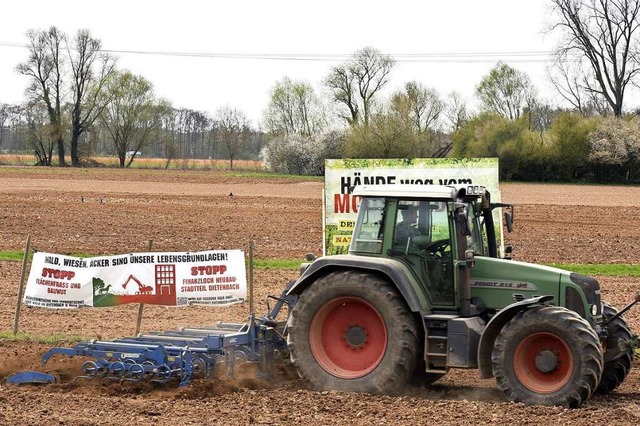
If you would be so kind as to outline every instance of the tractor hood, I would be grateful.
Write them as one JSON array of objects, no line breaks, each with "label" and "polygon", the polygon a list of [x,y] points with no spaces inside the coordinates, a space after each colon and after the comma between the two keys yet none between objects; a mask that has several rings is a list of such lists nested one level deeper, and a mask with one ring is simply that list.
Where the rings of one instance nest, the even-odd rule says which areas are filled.
[{"label": "tractor hood", "polygon": [[549,295],[553,296],[553,304],[570,308],[579,312],[584,312],[586,307],[593,313],[592,309],[587,305],[597,305],[595,309],[597,315],[600,311],[600,290],[599,283],[595,279],[558,268],[502,259],[483,257],[475,257],[476,262],[475,266],[471,271],[471,296],[484,306],[491,309],[500,309],[513,303],[536,296]]}]

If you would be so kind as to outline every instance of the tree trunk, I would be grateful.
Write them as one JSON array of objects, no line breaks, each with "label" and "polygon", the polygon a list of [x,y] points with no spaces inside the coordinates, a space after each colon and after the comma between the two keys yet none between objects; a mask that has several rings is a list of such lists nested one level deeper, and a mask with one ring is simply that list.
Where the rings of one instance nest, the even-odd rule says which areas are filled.
[{"label": "tree trunk", "polygon": [[71,141],[71,161],[73,167],[80,167],[80,160],[79,156],[78,143],[81,133],[79,126],[73,126]]},{"label": "tree trunk", "polygon": [[64,141],[62,137],[58,137],[57,139],[58,157],[58,165],[61,167],[66,167],[65,156]]}]

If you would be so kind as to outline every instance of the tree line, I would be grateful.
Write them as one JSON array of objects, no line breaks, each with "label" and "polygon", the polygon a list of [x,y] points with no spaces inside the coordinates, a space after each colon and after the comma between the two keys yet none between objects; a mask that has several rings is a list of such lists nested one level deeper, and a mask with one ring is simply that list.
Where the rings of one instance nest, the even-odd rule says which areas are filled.
[{"label": "tree line", "polygon": [[87,165],[97,155],[117,155],[121,167],[129,167],[139,154],[165,158],[167,163],[178,158],[224,158],[232,165],[236,159],[260,159],[273,172],[301,174],[322,174],[324,158],[500,157],[502,179],[639,182],[640,132],[636,111],[624,107],[628,89],[638,85],[640,66],[638,35],[640,0],[548,0],[552,10],[549,30],[562,36],[547,76],[565,105],[553,105],[539,97],[527,74],[500,61],[476,84],[475,99],[479,108],[474,108],[457,91],[444,95],[420,81],[409,81],[394,93],[385,94],[396,65],[394,58],[371,47],[363,48],[342,64],[331,67],[322,82],[326,95],[319,94],[309,82],[284,77],[272,86],[259,130],[255,129],[239,107],[225,106],[211,113],[175,107],[155,94],[151,83],[145,78],[117,68],[117,59],[102,51],[100,41],[83,29],[71,39],[56,28],[28,31],[29,55],[15,70],[30,80],[24,105],[0,104],[0,150],[33,150],[39,164],[65,166],[69,154],[72,166]]}]

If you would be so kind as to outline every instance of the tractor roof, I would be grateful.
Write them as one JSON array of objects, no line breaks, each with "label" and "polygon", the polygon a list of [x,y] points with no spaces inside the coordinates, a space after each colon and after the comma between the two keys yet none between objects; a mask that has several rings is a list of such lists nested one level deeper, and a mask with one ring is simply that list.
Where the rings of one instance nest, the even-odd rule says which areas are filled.
[{"label": "tractor roof", "polygon": [[353,195],[371,197],[387,197],[410,198],[423,198],[449,200],[455,200],[458,191],[454,186],[431,185],[402,185],[366,185],[356,186],[353,191]]}]

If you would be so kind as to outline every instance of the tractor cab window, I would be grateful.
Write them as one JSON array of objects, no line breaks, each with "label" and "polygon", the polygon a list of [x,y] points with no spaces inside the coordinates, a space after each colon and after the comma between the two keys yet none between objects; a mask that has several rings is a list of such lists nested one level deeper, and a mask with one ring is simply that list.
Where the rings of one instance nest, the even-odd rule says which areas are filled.
[{"label": "tractor cab window", "polygon": [[358,217],[355,226],[351,242],[350,251],[353,252],[375,254],[382,254],[383,227],[385,210],[385,198],[364,198],[360,204]]},{"label": "tractor cab window", "polygon": [[473,250],[476,255],[483,256],[488,253],[488,242],[485,230],[484,221],[484,217],[480,211],[481,207],[480,204],[474,203],[469,205],[469,216],[470,234],[467,238],[467,244],[469,248]]},{"label": "tractor cab window", "polygon": [[454,294],[453,263],[451,250],[450,217],[447,203],[442,201],[424,200],[398,200],[393,241],[393,247],[390,253],[405,260],[428,289],[429,296],[435,305],[454,305]]}]

